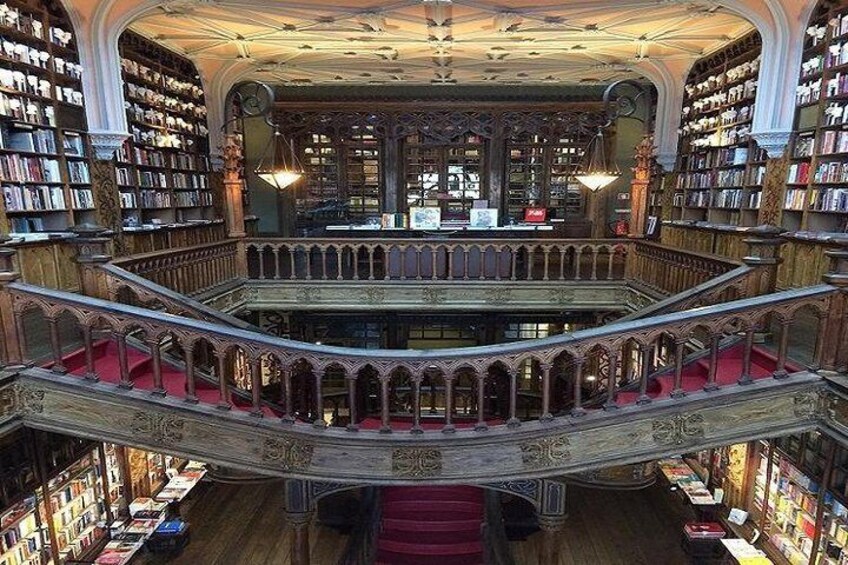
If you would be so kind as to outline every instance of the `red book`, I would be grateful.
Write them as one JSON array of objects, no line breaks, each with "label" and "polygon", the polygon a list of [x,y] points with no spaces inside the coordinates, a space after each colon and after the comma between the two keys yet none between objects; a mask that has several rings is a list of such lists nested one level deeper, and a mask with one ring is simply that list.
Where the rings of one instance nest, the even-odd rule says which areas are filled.
[{"label": "red book", "polygon": [[726,533],[720,524],[712,522],[692,522],[684,524],[684,531],[689,539],[719,539],[725,537]]},{"label": "red book", "polygon": [[538,223],[546,221],[547,212],[547,208],[526,208],[525,211],[524,221],[530,223]]}]

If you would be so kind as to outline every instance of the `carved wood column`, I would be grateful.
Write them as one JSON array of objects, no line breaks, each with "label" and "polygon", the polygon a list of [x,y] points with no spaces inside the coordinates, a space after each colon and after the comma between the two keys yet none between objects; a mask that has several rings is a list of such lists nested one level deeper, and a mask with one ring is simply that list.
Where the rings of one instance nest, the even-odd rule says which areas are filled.
[{"label": "carved wood column", "polygon": [[566,487],[565,483],[553,480],[542,480],[541,490],[543,494],[537,509],[537,517],[539,526],[542,531],[542,542],[540,548],[539,565],[558,565],[559,561],[560,545],[563,539],[559,534],[567,518],[566,507]]},{"label": "carved wood column", "polygon": [[[22,331],[23,325],[22,312],[16,314],[12,304],[12,297],[6,289],[6,285],[20,279],[20,274],[15,266],[15,256],[18,252],[10,247],[0,247],[0,320],[3,342],[0,351],[0,361],[4,365],[21,364],[26,356],[26,337]],[[0,236],[0,245],[9,240],[8,236]]]},{"label": "carved wood column", "polygon": [[635,160],[635,165],[632,170],[633,174],[630,191],[630,218],[629,235],[638,237],[645,235],[647,217],[648,189],[651,181],[653,152],[654,150],[652,138],[646,135],[636,147]]},{"label": "carved wood column", "polygon": [[824,315],[827,319],[818,327],[827,328],[826,332],[820,332],[817,338],[817,360],[820,364],[822,370],[844,372],[848,369],[848,322],[845,317],[848,313],[848,243],[844,243],[839,250],[825,252],[830,260],[830,267],[828,273],[822,277],[823,282],[838,287],[841,292],[831,297],[827,311]]},{"label": "carved wood column", "polygon": [[498,209],[501,217],[505,217],[505,210],[503,198],[506,170],[506,144],[501,125],[495,127],[495,132],[489,141],[488,153],[489,171],[489,188],[488,199],[490,207]]},{"label": "carved wood column", "polygon": [[286,522],[292,531],[292,538],[290,556],[291,565],[310,565],[309,529],[314,513],[315,506],[311,494],[311,490],[309,481],[290,479],[285,482],[285,495],[284,509]]},{"label": "carved wood column", "polygon": [[786,241],[779,235],[786,230],[773,226],[763,225],[746,231],[751,237],[746,238],[742,241],[748,246],[748,251],[742,260],[745,264],[760,271],[757,275],[748,277],[748,286],[745,290],[747,298],[772,293],[776,290],[778,269],[782,260],[780,256],[780,248]]},{"label": "carved wood column", "polygon": [[782,222],[784,188],[786,181],[791,157],[788,151],[784,155],[778,158],[767,159],[757,223],[761,225],[780,226]]},{"label": "carved wood column", "polygon": [[79,271],[81,292],[87,296],[108,300],[114,299],[110,295],[107,276],[99,267],[112,261],[113,237],[115,233],[101,226],[82,225],[73,227],[70,231],[78,236],[70,241],[78,251],[75,258]]},{"label": "carved wood column", "polygon": [[403,163],[400,139],[389,136],[385,138],[383,150],[385,169],[385,193],[383,199],[383,212],[388,213],[397,213],[401,211],[400,202],[400,196],[402,193],[402,179]]},{"label": "carved wood column", "polygon": [[231,134],[225,136],[224,146],[222,148],[224,164],[223,176],[224,198],[226,212],[225,217],[229,238],[242,238],[246,236],[244,221],[243,192],[243,180],[242,176],[243,164],[241,141],[238,135]]},{"label": "carved wood column", "polygon": [[120,192],[118,188],[115,163],[112,159],[106,160],[96,158],[91,160],[90,174],[92,186],[92,193],[95,206],[95,222],[106,230],[111,230],[115,235],[115,239],[113,252],[115,256],[121,256],[127,253],[122,231],[122,219],[120,199]]}]

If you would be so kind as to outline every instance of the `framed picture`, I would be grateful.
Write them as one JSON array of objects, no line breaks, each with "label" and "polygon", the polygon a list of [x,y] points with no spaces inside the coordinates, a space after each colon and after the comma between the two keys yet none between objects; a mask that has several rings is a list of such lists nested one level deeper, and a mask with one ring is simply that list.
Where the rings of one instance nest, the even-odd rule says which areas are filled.
[{"label": "framed picture", "polygon": [[439,229],[441,224],[441,209],[437,207],[410,207],[410,229],[421,229],[426,230]]},{"label": "framed picture", "polygon": [[470,211],[470,226],[477,228],[493,228],[498,226],[498,209],[492,208],[472,208]]},{"label": "framed picture", "polygon": [[546,221],[547,217],[547,208],[526,208],[525,210],[524,221],[528,223],[541,223]]}]

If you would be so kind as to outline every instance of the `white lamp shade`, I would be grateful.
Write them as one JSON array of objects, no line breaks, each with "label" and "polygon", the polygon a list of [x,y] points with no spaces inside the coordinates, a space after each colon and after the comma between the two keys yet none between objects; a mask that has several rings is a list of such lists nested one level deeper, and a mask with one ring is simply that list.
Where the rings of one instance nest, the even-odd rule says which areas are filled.
[{"label": "white lamp shade", "polygon": [[576,175],[576,179],[590,190],[594,192],[599,190],[607,186],[619,178],[622,175],[609,172],[593,172],[591,173]]},{"label": "white lamp shade", "polygon": [[265,182],[278,189],[283,189],[297,181],[302,175],[301,173],[287,170],[279,170],[275,171],[257,171],[257,176]]}]

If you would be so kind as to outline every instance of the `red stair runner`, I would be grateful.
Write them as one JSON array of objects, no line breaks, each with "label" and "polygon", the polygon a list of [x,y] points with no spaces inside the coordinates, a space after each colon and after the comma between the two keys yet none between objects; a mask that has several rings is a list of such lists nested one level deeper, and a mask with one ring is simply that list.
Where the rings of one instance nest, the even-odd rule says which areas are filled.
[{"label": "red stair runner", "polygon": [[483,490],[477,487],[459,486],[427,486],[423,487],[387,487],[383,489],[381,530],[377,544],[378,550],[376,565],[482,565],[484,561],[482,536],[481,532],[484,519],[484,505]]}]

